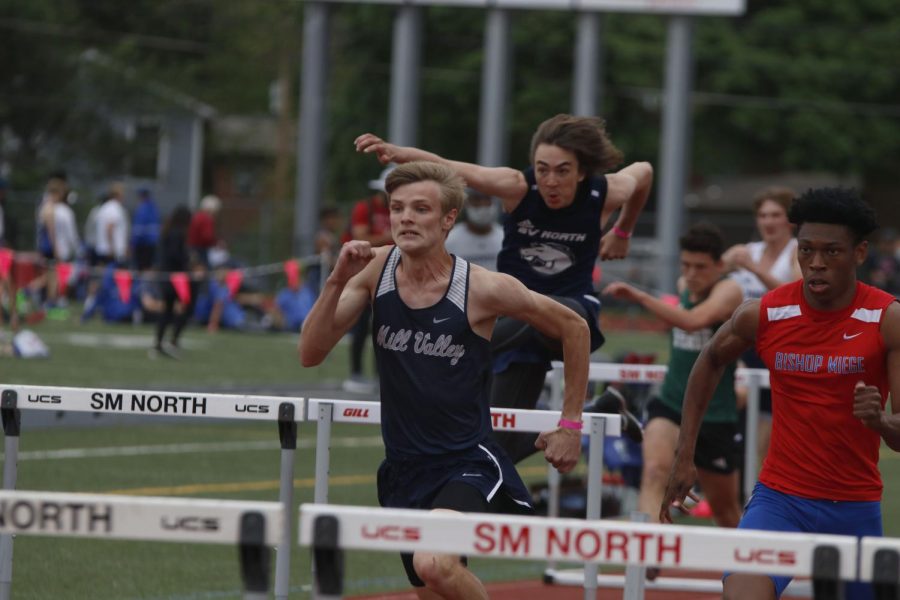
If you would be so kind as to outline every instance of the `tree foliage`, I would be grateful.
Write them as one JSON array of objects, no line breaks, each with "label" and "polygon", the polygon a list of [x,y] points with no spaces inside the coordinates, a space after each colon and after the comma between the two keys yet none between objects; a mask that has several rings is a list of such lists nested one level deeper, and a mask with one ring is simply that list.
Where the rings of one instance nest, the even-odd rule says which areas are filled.
[{"label": "tree foliage", "polygon": [[[744,16],[694,18],[694,93],[692,165],[696,176],[807,170],[859,175],[867,182],[889,181],[900,153],[900,16],[895,0],[753,0]],[[9,0],[0,11],[0,120],[24,145],[18,152],[3,155],[24,173],[64,150],[48,142],[61,132],[70,140],[68,150],[100,155],[112,142],[96,132],[100,126],[76,110],[73,63],[83,49],[95,46],[144,77],[159,80],[216,107],[222,113],[260,113],[268,111],[269,88],[285,55],[298,72],[304,3],[296,0],[133,0],[126,5],[116,0]],[[364,131],[387,132],[394,6],[338,3],[330,5],[332,20],[329,60],[327,202],[347,202],[365,193],[364,182],[377,174],[378,165],[353,153],[352,138]],[[431,7],[425,11],[419,138],[422,146],[463,161],[476,159],[485,12],[473,8]],[[612,13],[602,18],[603,77],[598,109],[628,160],[657,160],[666,44],[665,17]],[[565,12],[512,12],[513,73],[509,113],[509,164],[524,166],[531,132],[544,117],[570,110],[576,15]]]}]

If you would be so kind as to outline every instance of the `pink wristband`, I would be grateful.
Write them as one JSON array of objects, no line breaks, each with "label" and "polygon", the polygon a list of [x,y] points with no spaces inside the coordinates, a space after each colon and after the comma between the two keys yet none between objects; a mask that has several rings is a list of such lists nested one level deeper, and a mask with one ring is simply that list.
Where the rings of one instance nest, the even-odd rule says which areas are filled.
[{"label": "pink wristband", "polygon": [[577,421],[561,418],[558,423],[558,426],[562,428],[582,431],[583,425],[582,421]]},{"label": "pink wristband", "polygon": [[618,227],[619,226],[614,226],[612,229],[614,235],[621,239],[629,239],[632,237],[632,233],[624,230]]}]

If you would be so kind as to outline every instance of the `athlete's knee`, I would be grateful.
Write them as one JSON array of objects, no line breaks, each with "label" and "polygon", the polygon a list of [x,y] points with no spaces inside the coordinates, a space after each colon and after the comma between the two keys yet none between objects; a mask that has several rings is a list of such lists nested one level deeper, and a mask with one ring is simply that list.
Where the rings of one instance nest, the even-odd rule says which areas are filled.
[{"label": "athlete's knee", "polygon": [[723,586],[723,600],[764,600],[775,599],[775,588],[771,578],[763,575],[739,574],[730,574],[724,579]]},{"label": "athlete's knee", "polygon": [[454,555],[426,553],[424,552],[416,552],[413,557],[413,566],[418,576],[426,586],[431,589],[439,589],[449,581],[457,569],[464,568],[461,563],[459,557]]},{"label": "athlete's knee", "polygon": [[642,469],[642,485],[647,484],[664,485],[668,480],[672,465],[672,461],[659,458],[645,457]]}]

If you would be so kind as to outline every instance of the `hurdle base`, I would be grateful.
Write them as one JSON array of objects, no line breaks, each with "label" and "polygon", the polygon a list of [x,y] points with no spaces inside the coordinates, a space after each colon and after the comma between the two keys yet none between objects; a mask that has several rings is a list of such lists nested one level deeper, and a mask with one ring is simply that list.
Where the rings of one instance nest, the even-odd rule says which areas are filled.
[{"label": "hurdle base", "polygon": [[[724,590],[720,579],[704,579],[680,577],[658,577],[653,581],[645,581],[645,590],[677,591],[720,594]],[[584,587],[584,573],[582,569],[546,569],[543,575],[543,582],[548,585],[558,585],[580,587]],[[793,580],[784,593],[782,597],[812,597],[812,583],[808,580]],[[625,575],[607,574],[597,574],[597,588],[603,588],[624,589]]]}]

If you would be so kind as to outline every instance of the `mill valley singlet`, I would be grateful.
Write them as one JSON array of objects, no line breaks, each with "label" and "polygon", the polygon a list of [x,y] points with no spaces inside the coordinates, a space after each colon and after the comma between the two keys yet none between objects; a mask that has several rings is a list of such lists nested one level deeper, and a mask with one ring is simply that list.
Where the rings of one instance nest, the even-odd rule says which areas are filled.
[{"label": "mill valley singlet", "polygon": [[382,418],[381,425],[388,460],[444,454],[474,447],[490,435],[489,391],[492,377],[489,341],[473,332],[467,317],[469,263],[455,256],[451,281],[445,294],[433,307],[410,309],[399,296],[395,276],[402,254],[396,246],[390,251],[381,275],[373,304],[373,340],[380,378]]},{"label": "mill valley singlet", "polygon": [[[689,333],[676,327],[671,328],[670,355],[667,372],[660,393],[660,399],[663,404],[681,414],[688,377],[703,347],[722,324],[718,323]],[[726,367],[702,421],[710,423],[735,423],[737,419],[735,392],[735,364],[731,363]],[[680,296],[680,306],[688,311],[698,303],[691,302],[689,290],[684,289]]]},{"label": "mill valley singlet", "polygon": [[806,498],[840,501],[877,501],[881,500],[882,484],[877,465],[880,445],[880,435],[863,425],[852,413],[855,386],[858,381],[877,386],[881,392],[883,406],[889,390],[885,348],[880,331],[881,322],[894,297],[873,287],[858,282],[855,298],[847,308],[835,311],[818,311],[808,305],[803,295],[801,280],[777,288],[761,297],[756,350],[770,371],[773,412],[771,444],[760,474],[760,482],[776,490]]},{"label": "mill valley singlet", "polygon": [[576,297],[582,304],[592,301],[584,298],[586,294],[596,303],[592,281],[593,269],[598,256],[601,235],[600,221],[607,192],[607,181],[603,175],[587,177],[579,184],[573,203],[565,208],[549,209],[538,191],[533,167],[523,171],[528,185],[528,191],[515,210],[507,215],[504,222],[504,239],[497,263],[498,271],[511,275],[536,292],[548,295]]}]

